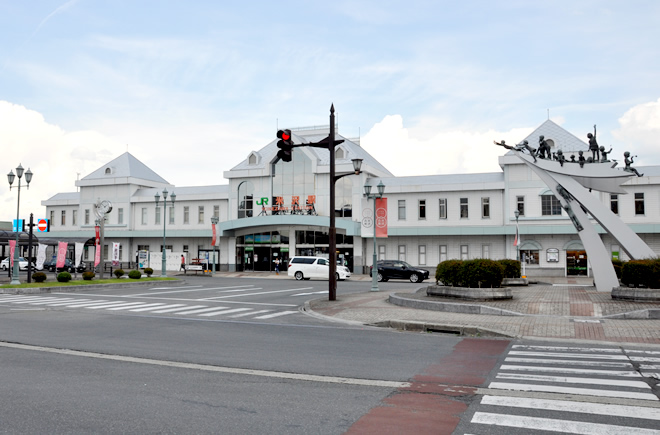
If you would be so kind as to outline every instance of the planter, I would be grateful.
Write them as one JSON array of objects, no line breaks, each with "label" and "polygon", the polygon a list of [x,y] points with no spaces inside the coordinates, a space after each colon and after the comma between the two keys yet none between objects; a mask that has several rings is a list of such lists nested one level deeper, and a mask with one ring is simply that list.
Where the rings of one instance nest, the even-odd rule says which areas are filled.
[{"label": "planter", "polygon": [[469,288],[459,287],[437,286],[429,286],[426,291],[427,295],[431,296],[453,298],[469,300],[504,300],[513,298],[512,291],[510,288]]},{"label": "planter", "polygon": [[612,299],[642,302],[660,302],[660,289],[637,288],[627,287],[614,287],[611,294]]},{"label": "planter", "polygon": [[528,286],[529,282],[528,278],[504,278],[502,282],[502,286],[506,287],[511,286]]}]

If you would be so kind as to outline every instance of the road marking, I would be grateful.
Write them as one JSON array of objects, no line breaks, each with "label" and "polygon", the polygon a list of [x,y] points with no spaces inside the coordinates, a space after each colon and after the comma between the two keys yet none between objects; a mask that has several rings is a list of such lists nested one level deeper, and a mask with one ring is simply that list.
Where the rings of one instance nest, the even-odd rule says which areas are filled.
[{"label": "road marking", "polygon": [[477,412],[473,417],[472,423],[492,425],[557,432],[593,435],[619,435],[625,433],[634,433],[637,435],[659,435],[660,431],[651,429],[636,428],[604,424],[542,418]]},{"label": "road marking", "polygon": [[178,308],[174,308],[164,309],[151,312],[154,313],[158,314],[165,313],[169,313],[183,310],[187,310],[195,308],[200,308],[207,307],[204,305],[195,305],[191,306],[178,304],[181,306]]},{"label": "road marking", "polygon": [[245,314],[252,314],[253,312],[251,308],[237,308],[235,309],[231,309],[225,310],[218,312],[214,312],[210,313],[200,314],[200,316],[204,317],[208,317],[212,316],[221,315],[246,311],[250,311],[251,312]]},{"label": "road marking", "polygon": [[138,303],[127,304],[123,306],[118,306],[106,309],[112,311],[126,310],[134,308],[138,308],[150,306],[153,307],[162,304],[156,303],[146,304],[142,302],[138,302]]},{"label": "road marking", "polygon": [[601,352],[610,353],[622,354],[623,353],[620,349],[612,348],[584,348],[574,347],[552,346],[530,345],[513,345],[511,349],[524,349],[540,351],[546,351],[550,350],[562,352],[591,352],[597,353]]},{"label": "road marking", "polygon": [[152,306],[148,306],[135,309],[131,309],[128,311],[134,312],[138,312],[151,311],[151,310],[163,308],[168,305],[161,303],[156,304],[158,305]]},{"label": "road marking", "polygon": [[660,420],[660,413],[657,408],[648,408],[637,406],[602,404],[584,402],[544,399],[524,398],[501,396],[484,396],[480,404],[487,405],[544,410],[601,415],[654,420]]},{"label": "road marking", "polygon": [[580,388],[576,388],[546,385],[522,384],[511,383],[491,382],[488,388],[494,389],[520,391],[547,392],[565,394],[579,395],[618,398],[625,398],[656,401],[660,400],[654,394],[648,393],[620,391]]},{"label": "road marking", "polygon": [[175,314],[180,315],[185,315],[196,314],[211,311],[224,311],[228,309],[228,307],[219,307],[215,306],[217,307],[210,307],[193,310],[186,311],[182,312],[178,312]]},{"label": "road marking", "polygon": [[229,367],[177,362],[143,358],[104,354],[66,349],[61,349],[4,342],[0,342],[0,347],[43,352],[72,356],[92,358],[158,366],[224,373],[273,378],[337,384],[390,388],[407,388],[412,385],[408,382],[380,380],[340,377],[271,371],[263,370],[246,369]]},{"label": "road marking", "polygon": [[82,302],[78,301],[79,302],[70,303],[65,305],[65,308],[77,308],[93,306],[98,305],[103,305],[111,302],[104,300],[96,300],[98,301],[89,302],[91,301],[86,302]]},{"label": "road marking", "polygon": [[327,290],[323,290],[325,291],[313,292],[300,293],[298,294],[290,295],[290,297],[301,296],[305,296],[317,294],[324,294],[329,292]]},{"label": "road marking", "polygon": [[84,299],[64,298],[56,298],[56,300],[54,301],[40,302],[34,302],[29,304],[32,305],[48,305],[50,306],[65,305],[69,303],[82,303],[80,302],[91,301],[88,299]]},{"label": "road marking", "polygon": [[622,354],[614,355],[600,355],[590,354],[568,353],[537,352],[515,351],[511,351],[508,355],[533,356],[549,357],[572,358],[592,359],[619,360],[628,360],[628,356]]},{"label": "road marking", "polygon": [[255,319],[268,319],[283,316],[285,315],[297,313],[299,311],[283,311],[275,313],[272,314],[255,317]]},{"label": "road marking", "polygon": [[498,379],[518,380],[529,381],[552,382],[562,383],[581,384],[615,386],[645,389],[650,389],[651,387],[644,382],[638,381],[619,380],[611,379],[584,378],[576,377],[552,376],[521,374],[496,374]]},{"label": "road marking", "polygon": [[237,318],[264,313],[272,311],[270,310],[260,310],[258,311],[253,311],[245,313],[238,314],[230,316],[228,317],[231,318]]},{"label": "road marking", "polygon": [[154,311],[154,313],[163,313],[172,311],[169,309],[173,308],[178,309],[183,309],[189,307],[183,304],[169,304],[171,305],[166,305],[156,308],[143,309],[141,310],[146,310],[148,311],[156,309],[159,310],[163,310],[161,311]]},{"label": "road marking", "polygon": [[507,365],[503,365],[499,368],[502,370],[521,371],[530,371],[551,372],[572,374],[597,375],[627,377],[642,377],[639,373],[633,370],[627,371],[594,370],[588,369],[575,369],[555,367],[529,366]]},{"label": "road marking", "polygon": [[[165,294],[176,293],[189,292],[202,291],[215,290],[227,288],[248,287],[252,286],[239,286],[225,287],[209,288],[205,288],[202,286],[190,286],[188,287],[176,287],[173,289],[180,289],[178,290],[169,291],[161,292],[152,292],[140,294],[133,295],[134,297],[145,296],[149,296],[159,294]],[[153,290],[162,290],[160,288],[152,289]],[[168,288],[166,289],[171,290],[173,288]],[[162,288],[163,290],[167,288]]]},{"label": "road marking", "polygon": [[214,297],[203,299],[199,299],[200,301],[203,300],[210,300],[221,299],[239,297],[250,296],[266,294],[272,294],[276,293],[291,292],[298,291],[301,289],[285,289],[287,290],[282,290],[270,291],[253,293],[245,294],[231,295]]},{"label": "road marking", "polygon": [[[504,360],[507,362],[532,363],[555,364],[578,366],[588,366],[593,367],[596,363],[593,361],[560,360],[550,359],[524,358],[508,357]],[[596,364],[600,367],[621,368],[633,367],[630,362],[605,362],[601,361]]]}]

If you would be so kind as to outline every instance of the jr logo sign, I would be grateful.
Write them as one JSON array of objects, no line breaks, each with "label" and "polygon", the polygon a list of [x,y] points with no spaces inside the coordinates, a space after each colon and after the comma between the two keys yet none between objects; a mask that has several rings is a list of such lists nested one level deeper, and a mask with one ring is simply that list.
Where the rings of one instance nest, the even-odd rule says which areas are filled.
[{"label": "jr logo sign", "polygon": [[262,197],[259,199],[261,200],[256,202],[257,205],[267,206],[269,201],[268,197]]}]

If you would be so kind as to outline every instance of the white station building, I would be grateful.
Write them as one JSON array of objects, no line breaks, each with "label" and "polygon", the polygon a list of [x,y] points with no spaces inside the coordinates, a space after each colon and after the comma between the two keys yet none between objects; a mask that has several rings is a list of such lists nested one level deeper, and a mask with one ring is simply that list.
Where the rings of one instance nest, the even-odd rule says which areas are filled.
[{"label": "white station building", "polygon": [[[178,270],[182,253],[189,262],[207,258],[223,271],[273,271],[276,257],[285,265],[292,255],[329,256],[329,219],[330,160],[328,149],[294,147],[292,162],[278,160],[276,141],[248,154],[244,160],[223,175],[229,183],[207,186],[174,186],[127,152],[76,182],[80,192],[60,193],[44,201],[51,224],[50,240],[89,242],[82,259],[94,261],[95,203],[105,200],[112,202],[112,211],[106,216],[103,258],[110,262],[108,245],[120,243],[120,262],[136,262],[138,250],[151,252],[151,267],[160,271],[164,226],[169,270]],[[352,159],[363,159],[361,175],[347,175],[336,182],[337,256],[355,273],[367,273],[373,256],[373,200],[364,198],[364,184],[370,184],[374,193],[378,183],[384,183],[387,202],[387,237],[376,239],[377,259],[397,259],[430,270],[432,276],[438,263],[447,259],[502,258],[524,258],[527,276],[590,275],[588,256],[570,219],[546,185],[511,151],[498,158],[502,171],[490,173],[395,177],[355,141],[336,135],[345,141],[335,148],[336,175],[353,172]],[[592,191],[657,253],[660,249],[660,166],[636,168],[644,176],[631,178],[624,185],[626,196]],[[542,134],[554,153],[561,149],[567,158],[581,150],[587,154],[587,144],[548,119],[525,139],[534,147]],[[292,129],[294,143],[319,141],[328,135],[328,129]],[[615,240],[598,226],[604,245],[610,249],[613,259],[628,259]],[[162,193],[165,189],[177,197],[164,214]],[[212,247],[212,222],[217,217],[218,247]],[[514,246],[517,210],[521,244]],[[618,160],[625,150],[617,150],[610,156]],[[162,196],[157,207],[155,197],[157,193]]]}]

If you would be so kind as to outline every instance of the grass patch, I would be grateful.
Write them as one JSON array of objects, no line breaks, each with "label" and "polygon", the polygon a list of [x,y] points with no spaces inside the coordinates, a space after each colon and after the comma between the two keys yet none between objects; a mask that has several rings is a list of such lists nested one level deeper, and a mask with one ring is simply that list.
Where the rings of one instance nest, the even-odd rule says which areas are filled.
[{"label": "grass patch", "polygon": [[[101,284],[115,284],[134,283],[135,281],[130,281],[123,279],[110,278],[101,280],[95,279],[90,281],[81,279],[77,280],[72,280],[65,283],[54,281],[48,281],[41,283],[23,283],[19,285],[14,285],[8,284],[0,285],[0,288],[31,288],[54,287],[60,287],[81,286]],[[140,279],[140,282],[177,280],[177,278],[168,278],[154,277],[152,278],[144,278]]]}]

